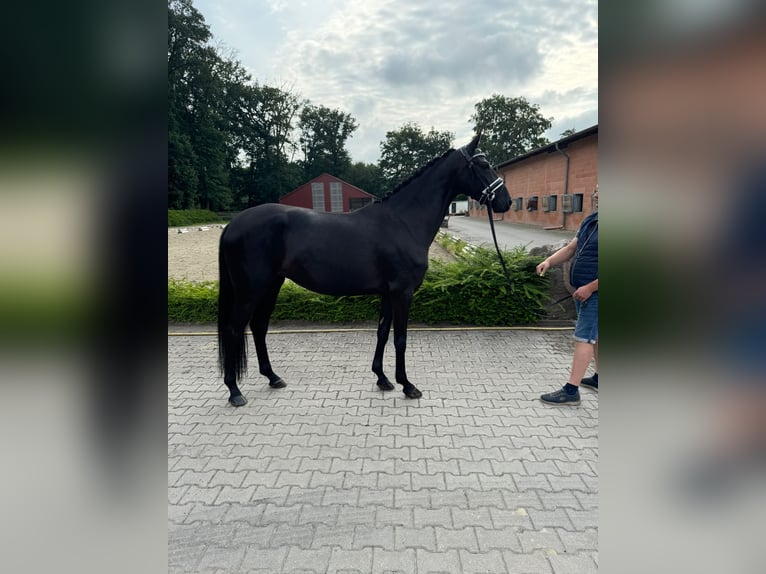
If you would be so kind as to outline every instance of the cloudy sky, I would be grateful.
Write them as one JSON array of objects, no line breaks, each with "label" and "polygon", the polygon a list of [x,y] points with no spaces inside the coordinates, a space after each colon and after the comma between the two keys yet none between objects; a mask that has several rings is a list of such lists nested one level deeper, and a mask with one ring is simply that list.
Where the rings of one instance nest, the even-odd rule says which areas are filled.
[{"label": "cloudy sky", "polygon": [[470,119],[476,103],[495,94],[525,98],[554,122],[546,137],[555,141],[566,128],[584,129],[598,123],[598,21],[597,0],[317,0],[194,0],[195,7],[202,13],[216,40],[229,49],[259,83],[290,90],[313,104],[349,112],[359,125],[347,145],[353,160],[376,164],[380,156],[380,145],[388,131],[396,130],[408,122],[415,122],[425,131],[433,129],[455,133],[455,147],[468,142],[473,134]]}]

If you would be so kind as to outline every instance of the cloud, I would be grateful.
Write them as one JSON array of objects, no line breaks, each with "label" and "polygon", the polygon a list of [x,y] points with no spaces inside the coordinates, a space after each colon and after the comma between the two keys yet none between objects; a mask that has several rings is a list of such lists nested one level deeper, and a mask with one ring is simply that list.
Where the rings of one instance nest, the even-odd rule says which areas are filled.
[{"label": "cloud", "polygon": [[[351,113],[360,125],[348,145],[354,161],[377,162],[380,144],[388,131],[397,129],[407,122],[416,122],[426,129],[454,132],[459,140],[470,138],[472,129],[469,119],[476,103],[496,93],[513,97],[522,96],[539,105],[545,117],[578,118],[597,109],[597,4],[595,0],[543,0],[533,3],[516,0],[447,0],[437,3],[408,0],[380,0],[367,2],[332,0],[319,4],[294,0],[260,1],[260,10],[241,0],[214,0],[225,14],[229,4],[240,11],[227,17],[240,22],[239,29],[224,31],[237,41],[224,39],[239,51],[243,63],[261,83],[293,86],[298,95],[315,103]],[[205,0],[196,0],[206,19]],[[214,35],[219,33],[211,21]]]}]

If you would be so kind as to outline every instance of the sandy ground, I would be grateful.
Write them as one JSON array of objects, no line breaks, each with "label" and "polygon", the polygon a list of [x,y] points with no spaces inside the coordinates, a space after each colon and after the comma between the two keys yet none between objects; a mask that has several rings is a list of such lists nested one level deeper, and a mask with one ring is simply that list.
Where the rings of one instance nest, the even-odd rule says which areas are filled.
[{"label": "sandy ground", "polygon": [[[172,227],[168,229],[168,278],[181,279],[191,281],[212,281],[218,279],[218,243],[220,235],[223,229],[223,225],[214,224],[206,226]],[[432,259],[452,260],[454,256],[435,243],[431,245],[430,254]],[[189,230],[180,234],[181,229]]]}]

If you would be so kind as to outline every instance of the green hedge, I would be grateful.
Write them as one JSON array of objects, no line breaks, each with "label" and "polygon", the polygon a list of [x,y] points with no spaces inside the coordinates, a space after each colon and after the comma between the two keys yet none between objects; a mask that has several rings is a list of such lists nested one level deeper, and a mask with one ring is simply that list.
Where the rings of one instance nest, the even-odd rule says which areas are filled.
[{"label": "green hedge", "polygon": [[214,212],[209,210],[199,209],[191,210],[168,210],[168,227],[175,227],[199,224],[212,223],[221,223],[224,221]]},{"label": "green hedge", "polygon": [[[547,299],[548,279],[534,274],[535,267],[542,258],[529,256],[523,248],[503,254],[512,282],[507,281],[495,252],[480,248],[468,254],[459,254],[456,262],[431,261],[424,282],[415,295],[410,314],[410,321],[424,324],[445,323],[491,326],[532,324],[544,316]],[[363,321],[377,321],[379,310],[379,296],[334,297],[317,294],[288,281],[282,288],[272,317],[274,321],[282,320],[339,323]],[[196,323],[217,322],[217,282],[188,283],[176,280],[168,280],[168,319],[175,322]]]}]

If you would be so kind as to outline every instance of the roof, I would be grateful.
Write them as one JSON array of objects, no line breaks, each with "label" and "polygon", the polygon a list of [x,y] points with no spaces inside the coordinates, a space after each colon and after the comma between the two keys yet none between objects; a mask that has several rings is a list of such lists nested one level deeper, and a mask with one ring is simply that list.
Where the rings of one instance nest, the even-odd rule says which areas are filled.
[{"label": "roof", "polygon": [[320,179],[327,178],[341,182],[345,186],[352,188],[363,194],[377,200],[377,197],[337,177],[324,172],[318,176],[300,185],[284,195],[280,199],[280,203],[285,198],[297,192],[306,186]]},{"label": "roof", "polygon": [[545,153],[550,153],[567,147],[572,143],[598,133],[598,124],[577,132],[559,140],[510,159],[496,165],[495,168],[501,168],[527,159],[533,156]]}]

